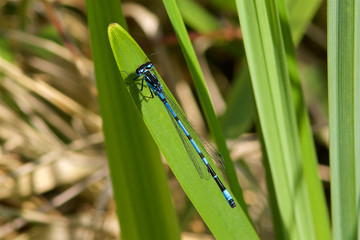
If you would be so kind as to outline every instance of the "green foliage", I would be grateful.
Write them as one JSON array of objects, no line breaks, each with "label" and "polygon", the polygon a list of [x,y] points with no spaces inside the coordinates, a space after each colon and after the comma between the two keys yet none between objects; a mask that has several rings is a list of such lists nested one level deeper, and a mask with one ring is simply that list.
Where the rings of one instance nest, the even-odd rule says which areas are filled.
[{"label": "green foliage", "polygon": [[[286,7],[283,1],[278,1],[278,7],[275,1],[261,1],[255,2],[238,0],[237,4],[244,41],[260,123],[262,135],[266,149],[268,164],[268,173],[272,176],[270,185],[274,186],[276,202],[280,207],[272,210],[280,212],[274,220],[282,224],[279,235],[289,239],[302,239],[329,238],[329,231],[325,204],[316,170],[316,160],[314,147],[312,141],[311,130],[303,102],[299,79],[291,37],[287,21]],[[306,164],[305,159],[312,167],[303,169]],[[314,197],[314,193],[321,197]],[[291,92],[291,83],[294,90]]]},{"label": "green foliage", "polygon": [[360,49],[359,35],[360,21],[360,1],[336,1],[329,1],[328,12],[328,29],[329,33],[328,42],[329,52],[328,57],[329,111],[330,149],[331,165],[331,188],[333,231],[334,239],[355,239],[359,238],[359,205],[360,153],[359,149],[360,139],[360,103],[359,99],[360,87]]},{"label": "green foliage", "polygon": [[[219,238],[230,239],[237,239],[241,237],[248,239],[257,239],[254,229],[246,216],[240,207],[231,209],[219,190],[218,187],[214,181],[201,181],[184,147],[180,147],[182,143],[177,131],[162,102],[158,99],[146,99],[150,92],[148,91],[139,92],[132,83],[132,77],[126,73],[133,73],[137,67],[148,60],[146,56],[135,42],[125,30],[116,24],[109,25],[109,37],[115,58],[123,77],[127,83],[129,91],[144,121],[157,144],[162,151],[170,167],[201,216],[215,236]],[[159,76],[159,79],[170,97],[171,95],[164,83]]]},{"label": "green foliage", "polygon": [[[116,64],[108,41],[107,30],[108,25],[113,22],[124,22],[124,18],[119,15],[121,8],[119,1],[103,2],[88,0],[87,7],[92,47],[99,98],[100,108],[103,121],[103,127],[105,139],[106,151],[108,158],[114,194],[123,239],[180,239],[179,230],[174,210],[170,200],[168,185],[157,147],[152,140],[137,111],[135,105],[131,100]],[[127,56],[130,63],[136,60],[136,53],[129,51]]]},{"label": "green foliage", "polygon": [[204,33],[209,32],[220,29],[221,27],[219,20],[212,15],[205,9],[200,5],[195,2],[197,1],[189,0],[179,0],[181,1],[177,1],[177,3],[181,12],[182,16],[187,24],[195,29],[196,29],[196,31]]},{"label": "green foliage", "polygon": [[[117,236],[107,229],[112,213],[112,200],[103,188],[109,170],[122,239],[180,239],[183,231],[198,231],[193,223],[201,217],[207,226],[200,230],[201,234],[212,233],[216,239],[248,239],[267,238],[270,230],[276,239],[334,239],[359,239],[360,153],[360,0],[328,0],[328,13],[324,1],[280,0],[165,0],[156,2],[86,1],[86,11],[74,1],[66,3],[35,0],[12,1],[6,0],[2,4],[2,24],[0,38],[0,136],[2,161],[1,202],[12,202],[11,207],[4,203],[0,209],[5,231],[0,231],[0,238],[14,238],[16,234],[35,239],[66,239],[56,234],[73,231],[73,226],[62,226],[63,231],[43,231],[59,225],[58,215],[72,221],[79,216],[96,214],[91,224],[86,226],[86,231],[101,239],[112,239]],[[214,181],[201,179],[192,164],[175,127],[165,108],[158,98],[149,98],[149,88],[139,91],[141,78],[134,82],[135,69],[151,58],[170,88],[174,90],[190,117],[211,137],[226,160],[223,173],[211,163],[223,182],[229,185],[238,207],[231,209]],[[331,210],[325,199],[320,173],[325,185],[327,198],[331,198]],[[166,85],[155,70],[167,94],[175,102]],[[331,190],[326,176],[331,166]],[[84,224],[76,224],[76,232],[84,231]],[[189,72],[194,84],[180,80],[189,78]],[[159,148],[167,162],[161,162]],[[92,63],[95,69],[96,85],[93,78]],[[175,47],[166,44],[180,45],[182,53]],[[98,203],[96,207],[90,207],[89,201]],[[201,107],[198,116],[192,113]],[[332,218],[332,229],[329,223],[329,214]],[[85,166],[78,164],[85,159]]]},{"label": "green foliage", "polygon": [[163,0],[165,7],[178,39],[183,53],[194,82],[197,93],[208,124],[219,151],[223,156],[225,160],[225,172],[232,190],[243,211],[248,215],[246,204],[243,197],[242,191],[239,185],[233,164],[231,160],[229,152],[226,145],[224,135],[221,128],[220,123],[216,115],[210,100],[209,94],[206,87],[204,77],[201,71],[199,62],[197,60],[196,55],[185,27],[185,25],[181,16],[175,0]]}]

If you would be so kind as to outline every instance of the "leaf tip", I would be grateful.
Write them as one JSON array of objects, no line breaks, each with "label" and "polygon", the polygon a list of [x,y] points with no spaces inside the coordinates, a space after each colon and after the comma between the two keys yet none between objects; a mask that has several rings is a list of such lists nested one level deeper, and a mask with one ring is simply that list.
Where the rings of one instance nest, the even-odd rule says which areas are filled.
[{"label": "leaf tip", "polygon": [[108,33],[112,32],[113,30],[119,27],[119,24],[115,23],[110,23],[108,26]]}]

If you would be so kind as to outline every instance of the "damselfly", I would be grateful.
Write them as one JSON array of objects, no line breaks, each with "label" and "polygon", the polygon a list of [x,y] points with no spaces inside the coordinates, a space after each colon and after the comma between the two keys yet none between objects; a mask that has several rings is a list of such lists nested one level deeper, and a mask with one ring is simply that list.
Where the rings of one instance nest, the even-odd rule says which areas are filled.
[{"label": "damselfly", "polygon": [[[204,154],[206,152],[213,159],[223,164],[223,159],[222,155],[212,148],[210,144],[206,144],[197,134],[190,136],[189,131],[192,127],[188,120],[182,112],[182,111],[165,93],[162,86],[154,72],[154,67],[151,62],[147,62],[137,68],[136,71],[137,77],[134,79],[142,78],[141,91],[143,91],[144,79],[150,90],[152,98],[153,97],[153,93],[158,97],[165,106],[172,119],[188,153],[193,163],[201,178],[208,179],[209,172],[217,184],[231,207],[234,208],[236,205],[234,200],[217,175],[207,160]],[[202,162],[198,163],[200,159]]]}]

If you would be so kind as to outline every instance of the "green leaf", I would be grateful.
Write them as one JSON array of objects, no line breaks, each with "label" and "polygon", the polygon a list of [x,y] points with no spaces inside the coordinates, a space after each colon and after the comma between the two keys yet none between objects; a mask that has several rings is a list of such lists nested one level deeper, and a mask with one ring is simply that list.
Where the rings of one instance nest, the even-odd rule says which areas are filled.
[{"label": "green leaf", "polygon": [[[180,233],[174,209],[171,203],[170,194],[164,169],[160,158],[158,149],[153,141],[125,87],[120,73],[115,62],[108,40],[107,29],[108,25],[113,22],[119,22],[125,25],[125,21],[119,1],[103,1],[87,0],[86,5],[90,32],[92,51],[94,61],[100,108],[103,121],[106,151],[108,158],[117,213],[120,222],[122,239],[180,239]],[[133,57],[131,53],[129,60]]]},{"label": "green leaf", "polygon": [[236,5],[235,1],[231,0],[211,0],[212,6],[213,4],[215,8],[220,9],[226,11],[234,11],[232,10],[236,9]]},{"label": "green leaf", "polygon": [[186,23],[194,29],[199,32],[208,32],[220,29],[221,25],[218,19],[216,18],[199,4],[196,2],[192,0],[181,0],[176,2],[178,5],[182,15]]},{"label": "green leaf", "polygon": [[284,238],[291,239],[316,239],[308,188],[302,166],[302,146],[299,137],[297,122],[291,91],[289,71],[287,64],[281,26],[276,4],[274,0],[267,1],[263,0],[253,1],[237,0],[237,4],[244,41],[255,97],[262,132],[274,187],[281,221],[277,221],[283,230]]},{"label": "green leaf", "polygon": [[219,151],[223,156],[225,160],[225,172],[232,190],[242,209],[248,215],[247,207],[243,197],[242,191],[238,182],[237,176],[227,148],[225,140],[220,123],[216,115],[210,100],[209,94],[206,87],[204,77],[201,71],[199,62],[197,60],[196,55],[191,43],[179,10],[176,4],[175,0],[163,0],[165,7],[178,39],[183,53],[193,79],[198,96],[208,124]]},{"label": "green leaf", "polygon": [[[147,57],[136,43],[124,29],[116,24],[111,24],[108,29],[110,42],[116,61],[131,95],[144,121],[157,144],[162,151],[170,167],[186,193],[216,238],[223,239],[257,239],[256,233],[248,219],[240,207],[231,209],[215,182],[210,179],[209,181],[201,180],[196,170],[192,164],[174,125],[166,109],[163,104],[158,98],[150,99],[146,98],[150,93],[146,87],[141,93],[133,83],[134,71],[140,65],[148,61]],[[164,90],[171,98],[171,94],[159,76],[159,81],[163,84]]]},{"label": "green leaf", "polygon": [[[222,127],[224,130],[225,135],[229,138],[235,138],[239,136],[247,130],[252,124],[254,119],[255,110],[255,104],[254,99],[253,92],[250,79],[250,75],[247,63],[246,64],[246,60],[238,74],[235,76],[234,81],[235,82],[227,99],[227,107],[225,112],[221,118]],[[239,107],[241,107],[241,111],[239,111]]]},{"label": "green leaf", "polygon": [[303,95],[300,80],[300,74],[296,59],[287,13],[287,9],[284,0],[277,0],[280,19],[282,19],[281,24],[281,28],[284,41],[284,45],[286,53],[288,72],[290,77],[292,98],[296,114],[297,129],[300,140],[302,159],[302,165],[306,181],[311,210],[312,219],[317,239],[330,239],[330,223],[323,187],[318,174],[318,162],[316,154],[315,146],[312,134],[312,130]]},{"label": "green leaf", "polygon": [[320,6],[323,2],[323,0],[313,0],[309,1],[293,0],[286,0],[287,6],[289,13],[289,23],[291,28],[292,36],[295,45],[298,45],[303,37],[308,26],[311,22],[313,18]]},{"label": "green leaf", "polygon": [[11,49],[10,46],[9,42],[3,39],[0,39],[0,57],[5,59],[6,60],[10,62],[13,62],[14,60],[14,54]]},{"label": "green leaf", "polygon": [[[246,84],[251,81],[246,64],[240,71],[241,73],[237,75],[233,81],[234,85],[230,90],[230,96],[227,100],[227,107],[221,119],[223,128],[226,136],[229,137],[236,137],[243,133],[250,124],[253,119],[254,108],[251,85]],[[289,9],[289,17],[290,15],[289,23],[285,18],[283,22],[290,25],[293,41],[297,46],[304,35],[307,26],[308,26],[323,0],[304,1],[294,0],[287,0],[287,9]],[[291,84],[299,90],[299,83]],[[298,77],[298,72],[290,73],[290,76],[294,75]],[[242,111],[238,111],[239,106],[241,106]],[[291,62],[296,64],[296,60]],[[292,55],[290,58],[295,60]],[[313,198],[316,198],[315,194]],[[317,216],[321,217],[321,214]]]},{"label": "green leaf", "polygon": [[358,226],[359,222],[359,205],[360,153],[359,149],[360,143],[359,139],[360,129],[360,103],[359,99],[360,87],[360,74],[359,70],[360,62],[360,40],[359,36],[360,20],[360,0],[354,0],[344,1],[342,0],[329,1],[328,12],[328,56],[329,116],[330,150],[332,215],[333,223],[333,233],[334,239],[359,239]]}]

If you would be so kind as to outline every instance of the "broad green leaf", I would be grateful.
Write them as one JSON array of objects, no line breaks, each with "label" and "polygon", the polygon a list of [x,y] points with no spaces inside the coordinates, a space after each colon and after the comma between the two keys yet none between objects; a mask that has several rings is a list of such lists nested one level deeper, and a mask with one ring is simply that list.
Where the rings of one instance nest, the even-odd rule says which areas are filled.
[{"label": "broad green leaf", "polygon": [[180,239],[180,233],[174,209],[171,203],[170,194],[164,169],[160,158],[158,149],[153,141],[125,87],[122,77],[117,67],[108,41],[107,28],[111,22],[120,22],[124,26],[125,22],[119,1],[103,1],[87,0],[86,2],[92,48],[99,98],[100,110],[103,121],[105,143],[117,212],[120,224],[122,239]]},{"label": "broad green leaf", "polygon": [[286,56],[279,16],[277,10],[276,2],[272,0],[268,1],[262,0],[253,1],[237,0],[237,4],[249,68],[262,132],[276,196],[280,219],[285,239],[316,239],[308,190],[302,167],[302,151],[297,126],[296,116],[291,93],[289,72],[286,60]]},{"label": "broad green leaf", "polygon": [[[108,31],[110,42],[116,61],[131,95],[145,123],[157,144],[162,151],[171,169],[186,193],[205,222],[216,238],[223,239],[257,239],[257,235],[247,217],[240,207],[232,209],[228,204],[215,182],[211,179],[207,181],[200,178],[189,157],[185,149],[174,125],[166,109],[163,104],[157,97],[153,98],[146,98],[151,94],[146,87],[141,93],[137,87],[139,87],[133,79],[136,68],[147,61],[148,59],[141,49],[125,30],[117,24],[113,24],[109,26]],[[159,75],[159,80],[163,85],[165,91],[170,97],[171,94],[162,80]]]},{"label": "broad green leaf", "polygon": [[359,149],[360,143],[359,135],[360,117],[359,113],[360,103],[359,98],[360,88],[359,84],[360,80],[359,68],[360,64],[359,54],[360,54],[359,30],[360,26],[360,1],[356,0],[333,0],[328,2],[328,54],[329,118],[330,146],[331,186],[331,201],[333,225],[333,233],[334,239],[355,239],[359,238],[358,232],[359,206],[359,178],[360,155]]}]

